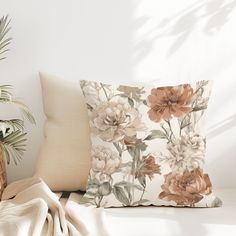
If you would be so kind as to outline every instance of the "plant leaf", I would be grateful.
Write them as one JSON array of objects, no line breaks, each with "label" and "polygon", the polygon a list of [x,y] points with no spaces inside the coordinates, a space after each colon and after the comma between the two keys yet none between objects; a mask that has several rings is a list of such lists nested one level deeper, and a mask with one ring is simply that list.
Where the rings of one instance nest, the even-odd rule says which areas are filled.
[{"label": "plant leaf", "polygon": [[122,163],[120,164],[120,168],[129,167],[133,166],[132,165],[132,162],[130,161],[131,162]]},{"label": "plant leaf", "polygon": [[130,203],[132,201],[132,197],[131,190],[130,186],[124,186],[124,190],[126,191],[128,195],[129,201]]},{"label": "plant leaf", "polygon": [[140,154],[140,149],[136,147],[137,148],[133,147],[128,147],[127,149],[129,153],[133,158],[135,160],[139,160]]},{"label": "plant leaf", "polygon": [[222,202],[217,196],[213,201],[211,205],[211,207],[218,207],[222,206]]},{"label": "plant leaf", "polygon": [[[8,16],[3,16],[0,20],[0,55],[1,55],[8,51],[9,49],[6,48],[10,43],[12,39],[12,38],[8,37],[10,38],[5,38],[8,32],[10,31],[11,27],[9,27],[10,21],[8,18]],[[5,57],[0,57],[0,61],[1,60],[5,59]]]},{"label": "plant leaf", "polygon": [[143,100],[143,104],[147,106],[148,106],[147,101],[145,100]]},{"label": "plant leaf", "polygon": [[127,186],[131,188],[135,188],[141,191],[143,191],[143,189],[140,185],[132,183],[126,181],[123,181],[116,183],[115,186]]},{"label": "plant leaf", "polygon": [[90,191],[86,191],[86,193],[84,194],[95,197],[97,194],[94,192]]},{"label": "plant leaf", "polygon": [[140,205],[151,201],[147,200],[148,199],[141,199],[141,200],[134,202],[133,201],[133,205]]},{"label": "plant leaf", "polygon": [[194,112],[207,109],[207,105],[203,106],[197,106],[192,109],[193,113]]},{"label": "plant leaf", "polygon": [[118,186],[114,186],[113,191],[114,194],[117,199],[118,200],[123,204],[126,206],[130,205],[130,203],[128,197],[126,196],[124,191],[122,187]]},{"label": "plant leaf", "polygon": [[151,130],[151,134],[147,136],[144,140],[152,140],[157,138],[164,139],[166,138],[166,135],[163,131],[159,130]]},{"label": "plant leaf", "polygon": [[9,164],[11,159],[13,159],[14,162],[17,166],[17,164],[22,157],[24,152],[25,152],[25,148],[26,144],[25,143],[26,139],[25,137],[26,133],[23,133],[19,130],[15,131],[14,131],[5,137],[3,137],[0,139],[0,143],[3,154],[7,161],[7,164]]},{"label": "plant leaf", "polygon": [[139,182],[145,189],[146,185],[146,180],[145,176],[139,176],[138,179]]},{"label": "plant leaf", "polygon": [[112,190],[111,186],[109,182],[105,182],[101,184],[98,189],[98,194],[101,196],[106,196],[110,194]]},{"label": "plant leaf", "polygon": [[28,120],[33,124],[35,124],[36,123],[34,118],[32,114],[30,112],[27,106],[20,101],[16,100],[12,100],[12,101],[16,106],[17,104],[17,106],[21,112],[23,116],[24,117]]},{"label": "plant leaf", "polygon": [[24,125],[23,120],[17,119],[13,119],[11,120],[0,120],[0,130],[2,130],[1,126],[2,127],[4,127],[12,129],[14,131],[18,130],[22,130],[24,129]]},{"label": "plant leaf", "polygon": [[12,95],[10,91],[12,88],[12,86],[10,85],[0,85],[0,102],[10,102],[11,100]]},{"label": "plant leaf", "polygon": [[13,99],[12,98],[12,93],[11,95],[10,89],[12,89],[12,86],[8,85],[1,85],[0,88],[0,103],[4,103],[16,105],[17,107],[20,111],[23,117],[30,121],[33,125],[34,124],[36,123],[34,118],[32,114],[30,112],[27,106],[20,101]]},{"label": "plant leaf", "polygon": [[131,107],[134,107],[134,103],[133,98],[132,100],[129,96],[128,98],[128,102]]}]

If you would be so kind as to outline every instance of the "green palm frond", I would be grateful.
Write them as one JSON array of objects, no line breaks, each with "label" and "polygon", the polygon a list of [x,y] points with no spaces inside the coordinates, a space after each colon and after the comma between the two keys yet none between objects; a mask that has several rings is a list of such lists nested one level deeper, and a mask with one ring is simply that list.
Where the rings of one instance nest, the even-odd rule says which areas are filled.
[{"label": "green palm frond", "polygon": [[25,151],[26,143],[25,145],[26,140],[25,135],[26,137],[26,133],[23,133],[19,130],[18,130],[11,133],[7,136],[3,138],[0,139],[0,146],[2,150],[4,156],[8,165],[10,162],[10,160],[12,157],[14,162],[17,166],[17,164],[21,159]]},{"label": "green palm frond", "polygon": [[33,116],[30,112],[28,108],[25,104],[20,101],[16,100],[13,99],[11,102],[18,107],[24,118],[25,118],[30,122],[33,124],[36,124],[35,120]]},{"label": "green palm frond", "polygon": [[[31,123],[35,124],[35,119],[31,114],[27,106],[21,102],[15,99],[13,99],[11,91],[12,87],[11,85],[0,85],[0,103],[11,104],[16,106],[19,110],[22,116],[22,120],[20,119],[4,120],[0,120],[0,148],[8,165],[12,159],[16,165],[20,161],[25,151],[26,143],[25,145],[26,139],[26,133],[23,132],[24,124],[24,119],[28,119]],[[3,16],[0,20],[0,60],[5,59],[4,54],[9,50],[8,47],[11,42],[12,38],[8,37],[7,35],[11,28],[9,25],[10,23],[8,16]]]},{"label": "green palm frond", "polygon": [[12,93],[9,91],[13,88],[12,87],[11,85],[1,85],[0,88],[0,103],[7,103],[11,104],[16,105],[18,109],[19,109],[23,117],[30,121],[33,125],[34,124],[36,123],[34,118],[30,112],[27,106],[20,101],[17,100],[12,98]]},{"label": "green palm frond", "polygon": [[8,37],[6,39],[6,34],[10,31],[11,27],[9,26],[10,22],[10,19],[9,21],[8,16],[4,16],[0,19],[0,60],[6,59],[5,58],[7,57],[2,57],[1,55],[8,51],[9,49],[7,47],[11,42],[12,38]]},{"label": "green palm frond", "polygon": [[12,95],[10,91],[12,88],[12,86],[10,85],[0,85],[0,102],[8,102],[6,101],[10,102],[11,100]]},{"label": "green palm frond", "polygon": [[24,123],[23,120],[19,119],[13,119],[9,120],[0,120],[0,129],[1,131],[2,127],[4,127],[8,128],[13,131],[19,130],[23,131],[24,127]]}]

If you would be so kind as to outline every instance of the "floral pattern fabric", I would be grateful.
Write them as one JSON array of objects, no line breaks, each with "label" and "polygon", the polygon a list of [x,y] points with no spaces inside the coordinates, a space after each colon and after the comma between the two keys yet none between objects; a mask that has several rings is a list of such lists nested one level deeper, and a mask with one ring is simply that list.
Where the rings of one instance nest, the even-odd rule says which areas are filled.
[{"label": "floral pattern fabric", "polygon": [[81,86],[87,105],[91,131],[92,151],[92,165],[88,179],[87,190],[81,203],[95,205],[99,207],[113,207],[147,205],[155,205],[201,207],[215,207],[221,205],[221,201],[212,193],[212,185],[208,175],[203,170],[206,146],[206,140],[204,130],[205,113],[209,98],[211,86],[209,81],[200,81],[196,83],[164,87],[140,86],[110,85],[92,81],[81,81]]}]

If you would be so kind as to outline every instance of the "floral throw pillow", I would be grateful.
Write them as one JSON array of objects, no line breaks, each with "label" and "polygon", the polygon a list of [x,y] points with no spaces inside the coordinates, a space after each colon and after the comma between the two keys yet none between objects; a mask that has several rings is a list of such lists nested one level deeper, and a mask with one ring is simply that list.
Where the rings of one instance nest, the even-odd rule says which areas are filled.
[{"label": "floral throw pillow", "polygon": [[98,207],[114,207],[143,205],[205,207],[215,207],[221,205],[221,201],[212,193],[212,185],[208,175],[203,169],[206,146],[206,140],[204,130],[204,122],[211,86],[209,81],[200,81],[196,83],[164,87],[152,87],[148,85],[135,87],[120,85],[112,85],[91,81],[81,81],[81,87],[85,97],[87,105],[91,131],[92,151],[92,165],[88,179],[87,190],[81,203],[96,205]]}]

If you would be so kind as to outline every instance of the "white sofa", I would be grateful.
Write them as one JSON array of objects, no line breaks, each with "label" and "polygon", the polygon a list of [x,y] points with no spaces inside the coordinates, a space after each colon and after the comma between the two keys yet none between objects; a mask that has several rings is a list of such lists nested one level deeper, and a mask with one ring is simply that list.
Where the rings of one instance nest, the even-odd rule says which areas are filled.
[{"label": "white sofa", "polygon": [[219,208],[185,208],[163,207],[151,207],[119,208],[110,208],[105,210],[106,216],[107,227],[112,236],[236,236],[236,189],[222,189],[214,192],[223,200],[223,206]]}]

